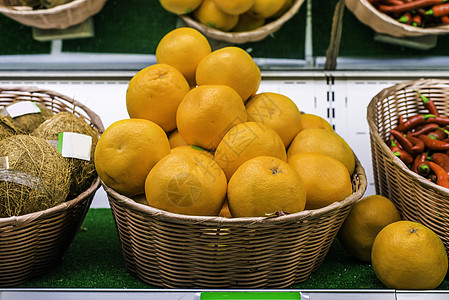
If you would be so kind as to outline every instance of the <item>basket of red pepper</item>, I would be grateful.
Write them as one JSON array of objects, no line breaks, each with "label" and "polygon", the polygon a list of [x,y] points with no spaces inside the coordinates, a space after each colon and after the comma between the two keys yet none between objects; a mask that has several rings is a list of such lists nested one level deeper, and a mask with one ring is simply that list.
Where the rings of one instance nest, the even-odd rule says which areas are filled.
[{"label": "basket of red pepper", "polygon": [[357,18],[361,22],[370,27],[376,32],[397,37],[408,37],[430,35],[439,35],[449,33],[449,0],[346,0],[346,6]]},{"label": "basket of red pepper", "polygon": [[421,80],[403,82],[383,90],[372,99],[367,109],[367,119],[369,126],[373,168],[376,193],[385,196],[394,202],[401,214],[402,218],[424,224],[436,232],[444,243],[449,254],[449,233],[447,229],[449,225],[449,152],[449,80],[435,79],[419,79]]}]

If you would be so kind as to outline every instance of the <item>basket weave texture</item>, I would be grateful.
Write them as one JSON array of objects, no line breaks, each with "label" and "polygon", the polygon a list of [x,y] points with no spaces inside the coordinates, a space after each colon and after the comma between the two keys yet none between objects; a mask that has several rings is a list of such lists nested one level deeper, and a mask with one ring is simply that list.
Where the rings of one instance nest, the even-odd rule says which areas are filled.
[{"label": "basket weave texture", "polygon": [[[10,287],[19,285],[34,277],[42,275],[48,271],[62,259],[79,229],[89,208],[96,190],[100,187],[100,180],[98,176],[90,187],[74,199],[69,200],[49,209],[24,215],[5,218],[0,218],[0,287]],[[41,102],[56,113],[64,111],[70,112],[85,120],[100,132],[104,131],[103,125],[99,117],[93,112],[82,104],[70,98],[55,92],[31,87],[0,87],[0,108],[17,101],[30,101]]]},{"label": "basket weave texture", "polygon": [[366,189],[366,176],[360,162],[356,159],[356,170],[353,176],[353,194],[341,202],[336,202],[326,207],[273,218],[232,218],[189,216],[171,213],[140,204],[118,193],[101,182],[108,195],[110,205],[113,213],[128,271],[134,276],[151,285],[168,288],[284,288],[296,283],[305,281],[322,263],[341,225],[353,204],[361,198]]},{"label": "basket weave texture", "polygon": [[376,32],[397,37],[409,37],[429,35],[440,35],[449,33],[449,25],[445,25],[429,28],[425,28],[417,27],[401,23],[389,16],[383,13],[378,10],[366,0],[346,0],[345,3],[347,7],[356,17],[360,22],[372,28]]},{"label": "basket weave texture", "polygon": [[416,114],[429,113],[423,106],[421,101],[415,90],[417,90],[425,96],[433,100],[442,116],[449,116],[449,80],[435,79],[419,79],[421,80],[403,82],[383,90],[372,99],[367,109],[367,119],[369,124],[373,169],[376,192],[392,200],[399,210],[403,219],[421,223],[432,229],[442,240],[449,254],[449,195],[449,190],[433,183],[412,171],[398,158],[392,152],[386,143],[390,130],[398,125],[398,115],[403,115],[405,119]]},{"label": "basket weave texture", "polygon": [[44,29],[65,29],[71,26],[81,23],[90,17],[98,13],[103,7],[107,0],[74,0],[74,1],[47,9],[29,10],[29,11],[17,9],[5,5],[4,0],[0,0],[0,13],[24,25]]},{"label": "basket weave texture", "polygon": [[189,15],[182,15],[181,17],[186,24],[190,27],[197,29],[209,38],[238,44],[242,43],[259,41],[276,32],[289,20],[298,12],[304,0],[295,0],[290,8],[281,16],[273,21],[266,24],[254,30],[245,32],[225,32],[205,25],[195,20]]}]

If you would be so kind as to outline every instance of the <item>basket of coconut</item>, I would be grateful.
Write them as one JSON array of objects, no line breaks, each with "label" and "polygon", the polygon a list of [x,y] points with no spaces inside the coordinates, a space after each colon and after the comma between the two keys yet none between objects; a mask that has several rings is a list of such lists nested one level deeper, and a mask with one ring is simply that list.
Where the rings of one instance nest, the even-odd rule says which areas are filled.
[{"label": "basket of coconut", "polygon": [[91,110],[75,100],[56,92],[32,87],[0,87],[0,248],[0,287],[16,286],[45,273],[62,260],[71,243],[82,223],[96,191],[101,185],[95,170],[93,156],[99,136],[104,130],[100,118]]},{"label": "basket of coconut", "polygon": [[107,0],[0,0],[0,13],[24,25],[44,29],[64,29],[82,23],[90,17],[98,13],[103,7]]},{"label": "basket of coconut", "polygon": [[271,0],[267,1],[255,0],[224,1],[216,0],[203,0],[186,2],[185,4],[174,1],[168,1],[160,0],[161,5],[168,11],[179,15],[188,26],[197,29],[209,38],[238,44],[242,43],[259,41],[276,32],[289,20],[298,12],[304,1],[305,0]]}]

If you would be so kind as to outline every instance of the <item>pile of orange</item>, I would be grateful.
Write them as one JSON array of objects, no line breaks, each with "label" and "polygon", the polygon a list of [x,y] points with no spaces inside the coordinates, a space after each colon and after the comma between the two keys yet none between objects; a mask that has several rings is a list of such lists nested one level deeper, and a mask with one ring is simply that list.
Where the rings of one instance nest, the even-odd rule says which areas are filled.
[{"label": "pile of orange", "polygon": [[291,214],[307,209],[317,209],[342,200],[352,194],[351,176],[355,166],[354,154],[348,144],[334,132],[331,125],[321,117],[310,114],[302,114],[294,102],[287,96],[272,92],[257,93],[262,79],[260,69],[248,53],[237,47],[226,47],[212,51],[208,41],[200,32],[192,28],[182,27],[167,33],[159,42],[155,52],[157,63],[141,70],[130,80],[126,95],[127,110],[130,118],[113,123],[101,136],[95,155],[98,174],[105,183],[122,194],[141,200],[144,193],[148,205],[175,213],[192,215],[217,216],[226,209],[232,217],[262,217],[281,214]]},{"label": "pile of orange", "polygon": [[[352,194],[352,177],[355,167],[355,156],[346,141],[337,134],[326,120],[314,114],[302,114],[294,102],[283,94],[258,91],[261,80],[260,70],[250,55],[238,47],[226,47],[212,51],[207,39],[194,28],[177,28],[161,38],[156,50],[157,63],[141,70],[130,80],[126,95],[126,104],[130,118],[117,121],[107,128],[98,142],[95,153],[95,163],[98,174],[105,184],[140,203],[173,213],[203,216],[218,216],[227,218],[276,216],[321,208],[345,199]],[[356,258],[372,264],[377,276],[386,286],[394,288],[434,288],[440,284],[447,270],[447,255],[441,240],[428,228],[419,224],[400,221],[400,214],[392,202],[385,197],[374,195],[360,200],[354,204],[338,235],[343,247]]]},{"label": "pile of orange", "polygon": [[209,27],[224,31],[242,32],[256,29],[262,26],[268,21],[279,17],[292,6],[293,0],[159,0],[162,7],[170,12],[178,15],[191,14],[199,22]]}]

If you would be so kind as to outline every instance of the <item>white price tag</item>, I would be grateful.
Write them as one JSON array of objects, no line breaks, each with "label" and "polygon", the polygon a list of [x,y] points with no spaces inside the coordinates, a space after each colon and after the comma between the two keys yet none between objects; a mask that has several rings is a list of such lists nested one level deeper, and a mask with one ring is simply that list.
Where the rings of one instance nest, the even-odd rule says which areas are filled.
[{"label": "white price tag", "polygon": [[60,132],[58,136],[58,150],[62,155],[63,157],[78,158],[76,159],[90,160],[91,155],[92,137],[87,135],[71,132]]},{"label": "white price tag", "polygon": [[9,169],[9,160],[8,156],[3,156],[5,157],[0,157],[0,169]]},{"label": "white price tag", "polygon": [[12,104],[6,107],[6,109],[9,115],[13,118],[28,114],[36,113],[40,113],[41,111],[39,107],[37,106],[35,102],[31,101],[23,101],[25,102],[20,102]]}]

